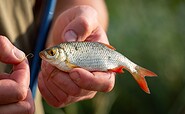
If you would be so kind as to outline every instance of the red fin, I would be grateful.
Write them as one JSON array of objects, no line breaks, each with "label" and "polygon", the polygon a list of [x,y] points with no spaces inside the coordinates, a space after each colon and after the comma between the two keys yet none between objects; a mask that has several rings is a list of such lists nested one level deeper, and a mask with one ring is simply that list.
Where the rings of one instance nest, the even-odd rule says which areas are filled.
[{"label": "red fin", "polygon": [[145,79],[145,76],[149,76],[153,77],[154,76],[158,76],[156,74],[151,71],[148,70],[144,68],[138,66],[136,67],[137,73],[132,73],[132,74],[134,78],[137,82],[141,88],[143,90],[147,93],[150,94],[150,91],[148,87],[147,83]]},{"label": "red fin", "polygon": [[116,50],[114,47],[108,44],[107,44],[100,42],[98,43],[100,43],[113,50]]},{"label": "red fin", "polygon": [[110,71],[120,73],[124,73],[124,71],[122,69],[125,67],[123,66],[118,66],[118,67],[111,69],[107,70]]}]

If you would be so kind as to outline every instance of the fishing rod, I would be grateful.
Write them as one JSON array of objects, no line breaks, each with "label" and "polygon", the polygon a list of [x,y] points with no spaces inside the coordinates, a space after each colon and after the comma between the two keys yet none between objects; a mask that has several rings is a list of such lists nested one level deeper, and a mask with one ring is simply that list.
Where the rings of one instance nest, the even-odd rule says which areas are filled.
[{"label": "fishing rod", "polygon": [[46,41],[48,34],[48,32],[50,28],[51,22],[53,18],[55,8],[56,4],[56,0],[46,0],[46,4],[43,15],[42,17],[40,26],[36,42],[35,50],[34,51],[34,55],[33,59],[31,63],[31,69],[30,67],[31,72],[30,83],[30,90],[31,88],[33,99],[35,96],[37,84],[37,80],[39,71],[40,70],[41,60],[39,56],[39,52],[44,49]]}]

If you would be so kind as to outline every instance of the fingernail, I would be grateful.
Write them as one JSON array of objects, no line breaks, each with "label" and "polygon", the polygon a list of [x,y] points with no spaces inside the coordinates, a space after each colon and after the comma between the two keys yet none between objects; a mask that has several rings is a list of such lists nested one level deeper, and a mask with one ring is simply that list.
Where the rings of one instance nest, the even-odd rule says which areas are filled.
[{"label": "fingernail", "polygon": [[69,42],[73,41],[76,41],[77,39],[77,34],[72,30],[70,30],[66,32],[64,36],[64,37],[66,41],[71,41]]},{"label": "fingernail", "polygon": [[19,59],[23,59],[25,57],[25,53],[22,51],[16,48],[13,48],[14,55]]},{"label": "fingernail", "polygon": [[74,72],[70,73],[70,76],[73,81],[78,82],[80,81],[80,76],[78,72]]}]

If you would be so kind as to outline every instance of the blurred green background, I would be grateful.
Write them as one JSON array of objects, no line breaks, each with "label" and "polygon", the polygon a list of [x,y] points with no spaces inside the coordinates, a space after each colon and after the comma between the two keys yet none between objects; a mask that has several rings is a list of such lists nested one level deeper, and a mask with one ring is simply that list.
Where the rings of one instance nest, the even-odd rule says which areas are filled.
[{"label": "blurred green background", "polygon": [[109,18],[110,16],[108,35],[110,42],[117,50],[139,65],[151,70],[159,76],[156,78],[147,78],[148,85],[152,93],[149,95],[143,92],[129,73],[120,74],[116,76],[116,83],[114,88],[111,92],[107,93],[98,93],[94,99],[80,102],[70,105],[65,108],[59,109],[53,108],[49,106],[43,101],[45,108],[46,114],[125,114],[185,114],[185,73],[184,75],[185,67],[185,0],[114,0],[106,0],[107,5],[109,12]]}]

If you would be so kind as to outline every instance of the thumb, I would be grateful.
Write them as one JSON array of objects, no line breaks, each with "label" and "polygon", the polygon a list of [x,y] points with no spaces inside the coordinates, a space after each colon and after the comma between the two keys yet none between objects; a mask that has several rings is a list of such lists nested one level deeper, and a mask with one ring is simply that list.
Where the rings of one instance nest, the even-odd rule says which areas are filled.
[{"label": "thumb", "polygon": [[25,55],[24,52],[23,52],[15,47],[16,46],[13,46],[11,42],[4,36],[1,36],[0,34],[0,52],[1,50],[0,55],[0,61],[6,63],[12,64],[16,64],[20,62],[24,59]]},{"label": "thumb", "polygon": [[61,42],[78,41],[84,41],[88,37],[95,31],[99,24],[97,15],[97,11],[93,8],[89,6],[86,6],[82,5],[80,6],[72,7],[59,15],[54,22],[50,32],[48,40],[46,45],[50,47],[50,46],[55,45]]},{"label": "thumb", "polygon": [[63,38],[67,41],[83,41],[96,29],[97,25],[97,21],[95,19],[93,20],[83,16],[78,16],[80,17],[77,17],[70,23],[66,26],[63,33],[64,33],[63,36]]}]

